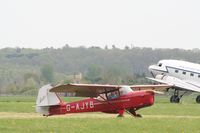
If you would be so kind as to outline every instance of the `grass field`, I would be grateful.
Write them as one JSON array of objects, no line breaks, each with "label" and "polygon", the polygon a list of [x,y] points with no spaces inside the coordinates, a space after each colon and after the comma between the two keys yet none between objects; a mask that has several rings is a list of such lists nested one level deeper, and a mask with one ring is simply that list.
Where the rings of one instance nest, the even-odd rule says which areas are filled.
[{"label": "grass field", "polygon": [[[185,96],[180,104],[173,104],[169,103],[169,97],[156,97],[156,101],[154,105],[150,107],[139,110],[138,113],[142,114],[144,118],[133,118],[126,114],[124,118],[116,118],[116,115],[111,114],[95,113],[90,113],[74,114],[58,116],[47,117],[43,117],[40,115],[35,113],[35,97],[0,97],[0,133],[76,133],[85,132],[98,133],[102,132],[113,133],[129,132],[146,133],[173,133],[200,133],[200,105],[195,103],[195,100],[193,96]],[[77,100],[77,98],[66,98],[65,101],[70,101]]]}]

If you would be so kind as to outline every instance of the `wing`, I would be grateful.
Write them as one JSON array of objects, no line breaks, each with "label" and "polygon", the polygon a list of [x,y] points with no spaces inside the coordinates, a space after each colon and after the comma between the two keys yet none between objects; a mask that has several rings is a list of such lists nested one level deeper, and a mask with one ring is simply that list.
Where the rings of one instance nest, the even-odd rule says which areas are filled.
[{"label": "wing", "polygon": [[165,84],[161,84],[159,85],[135,85],[129,86],[134,90],[165,90],[173,86],[171,85]]},{"label": "wing", "polygon": [[101,93],[117,90],[122,87],[115,85],[108,85],[92,84],[67,84],[63,85],[59,85],[54,87],[49,91],[52,92],[62,92],[75,93],[75,96],[86,97],[96,97]]},{"label": "wing", "polygon": [[157,82],[166,84],[171,85],[174,87],[176,87],[180,89],[180,88],[184,90],[188,90],[198,92],[200,92],[200,87],[196,85],[197,84],[190,82],[192,81],[186,81],[179,79],[175,77],[169,76],[165,76],[163,74],[161,79],[160,77],[162,76],[158,77],[160,76],[156,76],[156,78],[147,78],[149,79]]}]

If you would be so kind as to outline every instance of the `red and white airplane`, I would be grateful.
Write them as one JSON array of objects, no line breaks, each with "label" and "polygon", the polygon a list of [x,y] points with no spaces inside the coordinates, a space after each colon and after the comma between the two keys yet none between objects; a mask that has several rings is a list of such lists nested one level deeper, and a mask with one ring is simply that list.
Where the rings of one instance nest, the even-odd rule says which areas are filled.
[{"label": "red and white airplane", "polygon": [[[172,87],[168,85],[136,85],[132,86],[112,85],[87,84],[66,84],[64,85],[60,85],[54,87],[50,85],[46,85],[39,89],[38,97],[36,103],[36,111],[46,116],[66,114],[72,113],[91,112],[96,112],[113,113],[120,114],[117,116],[123,116],[125,110],[129,114],[136,117],[141,117],[141,115],[136,113],[137,110],[141,108],[153,105],[154,101],[154,94],[158,92],[153,89],[162,89]],[[69,103],[64,102],[57,94],[62,92],[72,93],[78,97],[88,97],[86,99]]]}]

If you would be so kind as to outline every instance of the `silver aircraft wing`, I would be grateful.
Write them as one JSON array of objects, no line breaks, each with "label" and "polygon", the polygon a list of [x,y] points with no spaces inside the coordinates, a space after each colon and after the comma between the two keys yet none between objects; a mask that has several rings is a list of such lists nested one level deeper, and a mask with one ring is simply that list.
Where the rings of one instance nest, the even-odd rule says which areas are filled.
[{"label": "silver aircraft wing", "polygon": [[149,79],[157,82],[166,84],[171,85],[174,87],[176,87],[180,89],[191,91],[198,92],[200,92],[200,86],[197,85],[197,84],[190,81],[185,81],[178,78],[172,76],[158,75],[154,78],[146,77]]}]

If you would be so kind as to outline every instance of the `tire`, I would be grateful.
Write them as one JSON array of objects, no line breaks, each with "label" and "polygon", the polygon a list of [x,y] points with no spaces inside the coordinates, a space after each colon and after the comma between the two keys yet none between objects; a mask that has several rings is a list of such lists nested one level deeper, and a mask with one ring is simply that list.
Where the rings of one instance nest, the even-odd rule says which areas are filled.
[{"label": "tire", "polygon": [[196,101],[199,105],[200,103],[200,96],[199,94],[196,98]]},{"label": "tire", "polygon": [[136,114],[137,119],[138,118],[142,118],[142,115],[140,114]]},{"label": "tire", "polygon": [[179,103],[180,102],[180,98],[178,96],[174,95],[172,95],[170,99],[170,102],[173,103]]}]

